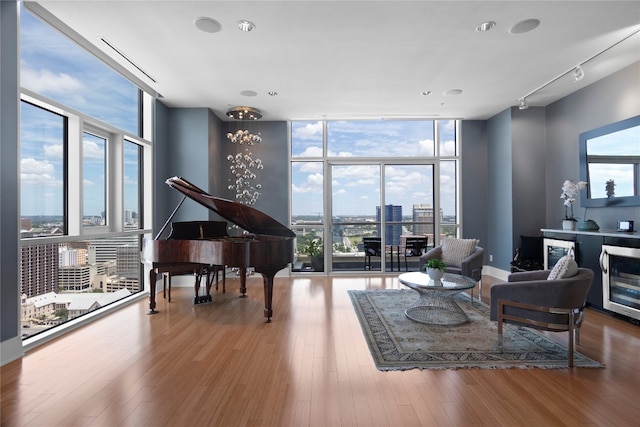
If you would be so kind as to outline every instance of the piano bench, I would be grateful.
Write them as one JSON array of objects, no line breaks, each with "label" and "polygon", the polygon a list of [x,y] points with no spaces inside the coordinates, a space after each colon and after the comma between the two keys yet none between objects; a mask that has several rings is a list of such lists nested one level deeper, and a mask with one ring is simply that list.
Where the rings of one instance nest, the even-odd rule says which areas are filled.
[{"label": "piano bench", "polygon": [[200,287],[201,278],[206,274],[206,292],[208,297],[210,298],[210,290],[214,277],[216,282],[216,290],[218,290],[219,278],[219,272],[222,272],[222,290],[224,294],[226,291],[226,281],[225,266],[219,265],[204,266],[199,264],[191,264],[183,267],[162,272],[163,282],[163,296],[166,300],[168,293],[168,302],[171,302],[171,288],[172,276],[181,275],[194,275],[195,277],[196,301],[198,297],[197,293]]}]

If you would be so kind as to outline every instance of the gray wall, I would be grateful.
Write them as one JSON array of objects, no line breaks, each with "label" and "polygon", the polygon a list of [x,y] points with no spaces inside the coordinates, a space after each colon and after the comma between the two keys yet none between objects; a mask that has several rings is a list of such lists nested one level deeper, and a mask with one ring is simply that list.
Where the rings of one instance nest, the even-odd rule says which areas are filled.
[{"label": "gray wall", "polygon": [[539,107],[522,110],[511,108],[511,121],[512,155],[511,159],[512,183],[513,246],[520,246],[520,235],[538,235],[541,228],[545,227],[546,196],[545,191],[546,158],[545,125],[545,109]]},{"label": "gray wall", "polygon": [[[488,150],[488,180],[489,194],[487,201],[488,232],[489,240],[486,249],[485,263],[501,268],[508,263],[512,256],[513,205],[512,180],[511,108],[493,117],[487,124]],[[493,261],[488,260],[493,256]]]},{"label": "gray wall", "polygon": [[[217,197],[235,200],[235,193],[227,188],[230,183],[229,162],[226,157],[244,151],[244,145],[233,144],[226,136],[227,132],[236,130],[240,127],[261,135],[263,142],[249,146],[254,158],[263,160],[264,169],[256,172],[257,176],[256,183],[262,184],[261,195],[254,207],[284,224],[288,224],[288,139],[286,122],[254,122],[239,124],[222,122],[211,110],[203,108],[168,108],[159,101],[155,111],[158,123],[155,144],[155,205],[154,233],[158,232],[182,198],[181,194],[167,186],[164,182],[168,177],[181,176]],[[218,216],[199,204],[187,199],[175,215],[173,221],[206,220],[219,220]]]},{"label": "gray wall", "polygon": [[[489,243],[487,210],[486,206],[489,195],[488,178],[487,121],[462,121],[461,126],[461,167],[462,193],[461,197],[463,222],[462,227],[462,238],[475,238],[480,240],[480,246],[486,247]],[[485,263],[489,258],[485,256]]]},{"label": "gray wall", "polygon": [[[481,175],[463,173],[464,233],[466,237],[480,236],[479,221],[469,222],[469,215],[483,215],[482,208],[486,211],[487,234],[485,264],[507,271],[521,235],[541,235],[540,228],[559,228],[565,211],[560,197],[562,183],[567,179],[579,180],[578,138],[580,133],[628,118],[640,115],[640,61],[544,108],[539,107],[522,110],[512,107],[486,121],[487,179],[486,203],[482,206],[477,197],[471,199],[469,195],[481,190]],[[640,207],[604,207],[589,209],[587,217],[596,220],[602,229],[614,229],[618,219],[633,219],[640,224]],[[482,139],[482,121],[463,122],[462,144],[464,150],[474,149],[468,138]],[[585,214],[578,200],[575,206],[576,216],[581,217]],[[495,259],[489,262],[490,254]]]},{"label": "gray wall", "polygon": [[[578,156],[579,134],[621,120],[640,115],[640,61],[626,68],[550,105],[546,108],[547,136],[547,167],[546,198],[547,202],[546,223],[548,228],[555,228],[564,215],[564,208],[559,198],[563,181],[567,179],[579,180],[579,160]],[[640,224],[640,207],[614,207],[588,208],[588,217],[596,221],[602,229],[616,229],[617,219],[635,219],[636,224]],[[574,207],[576,217],[582,219],[585,210],[581,207],[579,198]]]},{"label": "gray wall", "polygon": [[[264,169],[260,171],[255,171],[257,175],[255,182],[262,185],[261,194],[254,207],[270,216],[285,225],[289,224],[288,215],[288,207],[289,203],[288,194],[288,127],[286,122],[251,122],[243,126],[239,125],[244,129],[248,129],[253,134],[260,133],[263,142],[252,145],[250,150],[254,159],[261,159]],[[222,163],[215,178],[224,184],[227,199],[235,200],[235,193],[227,189],[229,182],[229,162],[225,159],[228,154],[234,155],[239,152],[244,152],[243,147],[233,143],[224,136],[222,143]],[[237,130],[239,126],[236,122],[231,125],[226,124],[227,127],[232,126],[232,131]]]},{"label": "gray wall", "polygon": [[18,76],[18,26],[17,3],[13,1],[0,1],[0,176],[0,247],[0,311],[2,315],[0,322],[0,363],[4,364],[23,355],[19,331],[19,297],[18,293],[19,273],[18,253],[19,249],[19,185],[18,181],[19,175],[18,165],[19,161],[19,126],[18,117],[19,99]]},{"label": "gray wall", "polygon": [[[180,202],[182,195],[165,184],[166,179],[175,176],[181,176],[211,194],[220,194],[224,187],[215,176],[221,169],[221,138],[222,122],[207,108],[171,109],[160,102],[156,102],[156,130],[154,144],[154,163],[155,167],[154,182],[154,234],[158,232],[175,208]],[[172,221],[206,220],[219,218],[212,217],[209,210],[187,198],[176,213]]]}]

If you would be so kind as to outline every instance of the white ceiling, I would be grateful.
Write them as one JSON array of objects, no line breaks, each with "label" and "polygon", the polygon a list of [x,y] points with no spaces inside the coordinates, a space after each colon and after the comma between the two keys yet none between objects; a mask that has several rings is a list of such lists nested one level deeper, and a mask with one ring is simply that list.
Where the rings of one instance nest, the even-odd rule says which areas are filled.
[{"label": "white ceiling", "polygon": [[[245,104],[262,110],[264,120],[427,117],[486,119],[516,104],[517,100],[565,73],[568,74],[527,98],[530,106],[544,106],[599,79],[640,60],[640,33],[608,49],[640,28],[640,1],[247,1],[44,1],[38,3],[162,95],[162,102],[171,107],[209,107],[222,119],[229,108]],[[219,33],[203,33],[193,25],[197,17],[211,17],[223,26]],[[531,17],[542,21],[535,30],[522,34],[510,34],[510,27]],[[574,83],[571,69],[607,49],[584,66],[585,79]],[[103,42],[103,37],[154,79],[144,76]],[[236,24],[242,19],[253,21],[257,27],[249,33],[239,31]],[[477,32],[476,27],[488,19],[497,23],[493,31]],[[460,89],[462,94],[446,96],[445,91]],[[424,91],[433,92],[428,97],[420,94]],[[278,96],[269,96],[268,91],[276,91]]]}]

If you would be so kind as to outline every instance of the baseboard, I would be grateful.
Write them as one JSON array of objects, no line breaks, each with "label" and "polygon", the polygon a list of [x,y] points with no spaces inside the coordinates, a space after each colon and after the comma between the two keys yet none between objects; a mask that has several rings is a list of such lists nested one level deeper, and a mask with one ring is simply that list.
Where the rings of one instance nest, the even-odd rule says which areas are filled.
[{"label": "baseboard", "polygon": [[489,275],[497,278],[503,281],[506,281],[510,272],[505,270],[499,269],[495,267],[491,266],[485,266],[487,265],[483,266],[483,274]]},{"label": "baseboard", "polygon": [[5,365],[24,356],[22,341],[21,337],[16,337],[0,342],[0,367]]}]

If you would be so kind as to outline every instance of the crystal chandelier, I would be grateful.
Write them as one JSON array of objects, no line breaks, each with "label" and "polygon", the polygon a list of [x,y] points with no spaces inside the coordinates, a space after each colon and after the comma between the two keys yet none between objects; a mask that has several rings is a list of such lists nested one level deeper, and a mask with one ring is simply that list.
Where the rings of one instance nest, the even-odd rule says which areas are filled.
[{"label": "crystal chandelier", "polygon": [[[260,134],[253,134],[248,130],[238,129],[237,131],[227,133],[227,137],[233,144],[237,144],[239,148],[235,155],[229,154],[226,159],[230,162],[230,175],[228,189],[235,191],[235,197],[238,202],[248,205],[254,205],[261,194],[261,184],[255,182],[257,178],[256,171],[263,170],[263,165],[261,159],[254,159],[250,147],[263,141]],[[228,117],[239,120],[256,120],[262,117],[259,111],[250,107],[236,107],[227,113]]]}]

